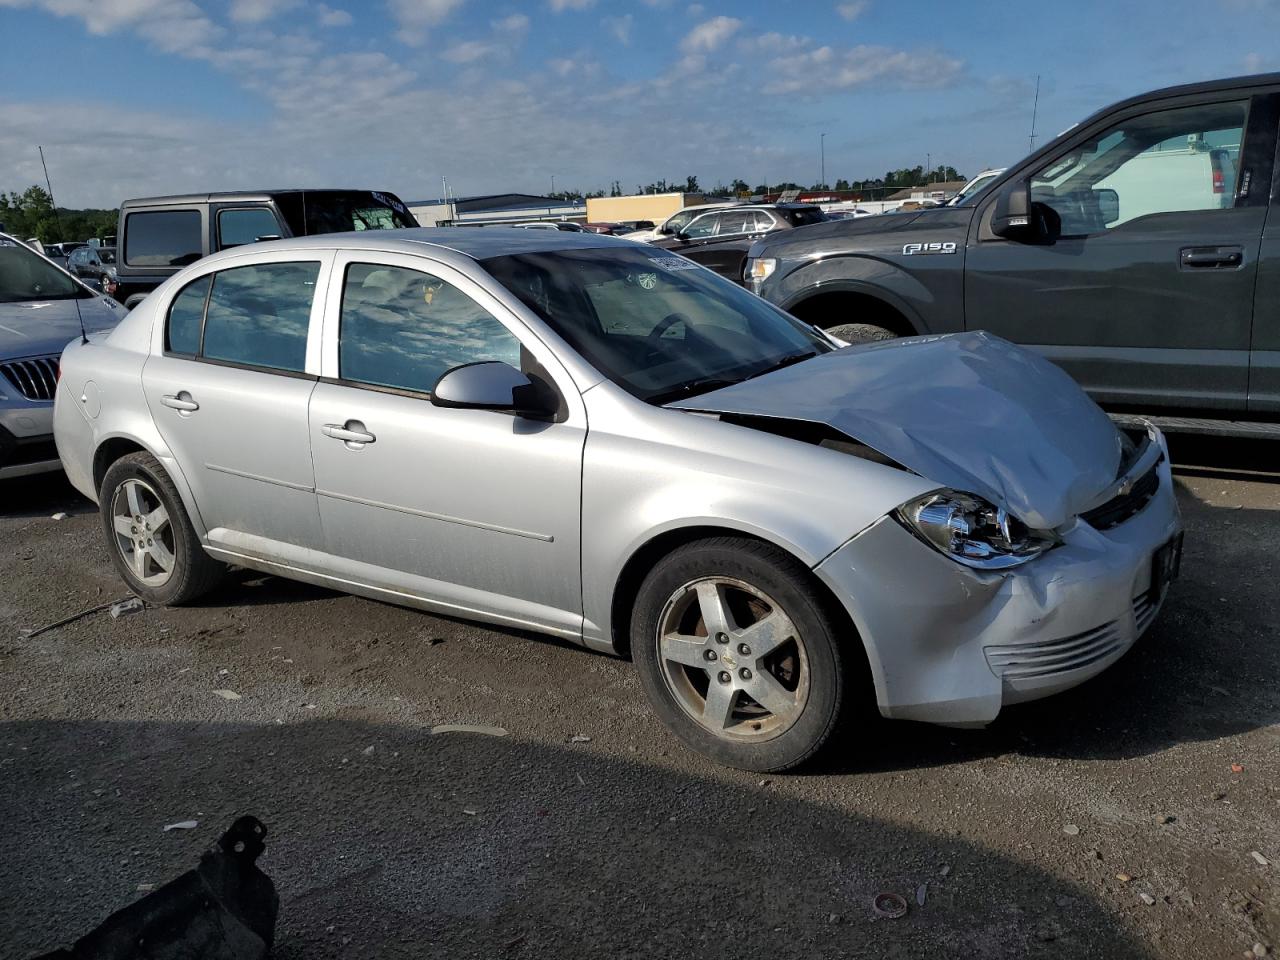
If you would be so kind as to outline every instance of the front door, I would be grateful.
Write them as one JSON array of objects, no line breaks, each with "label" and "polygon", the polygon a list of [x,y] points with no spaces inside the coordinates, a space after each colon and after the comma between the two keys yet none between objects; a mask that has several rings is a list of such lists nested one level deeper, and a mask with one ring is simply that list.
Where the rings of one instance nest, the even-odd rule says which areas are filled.
[{"label": "front door", "polygon": [[[354,581],[428,600],[440,609],[577,636],[581,633],[580,532],[581,461],[587,423],[580,396],[553,356],[500,304],[471,279],[447,265],[399,254],[339,254],[327,303],[323,376],[310,403],[310,433],[319,505],[330,561]],[[564,399],[563,415],[548,423],[499,412],[436,408],[429,398],[438,377],[453,366],[485,360],[502,360],[553,383]]]},{"label": "front door", "polygon": [[[318,337],[321,309],[315,290],[327,274],[324,255],[243,264],[204,274],[184,286],[166,307],[162,351],[155,351],[143,367],[142,386],[153,419],[191,489],[211,543],[238,552],[280,560],[285,546],[317,550],[323,546],[315,495],[308,432],[307,409],[319,369]],[[317,334],[309,373],[308,346],[313,317]]]},{"label": "front door", "polygon": [[1061,220],[1061,237],[1052,245],[1006,241],[989,233],[994,197],[978,212],[966,255],[965,320],[968,329],[983,329],[1036,348],[1065,368],[1100,402],[1155,407],[1243,409],[1247,392],[1253,297],[1271,161],[1251,140],[1274,135],[1249,122],[1255,105],[1247,98],[1225,98],[1136,113],[1099,129],[1085,130],[1061,152],[1029,174],[1033,201],[1048,206]]}]

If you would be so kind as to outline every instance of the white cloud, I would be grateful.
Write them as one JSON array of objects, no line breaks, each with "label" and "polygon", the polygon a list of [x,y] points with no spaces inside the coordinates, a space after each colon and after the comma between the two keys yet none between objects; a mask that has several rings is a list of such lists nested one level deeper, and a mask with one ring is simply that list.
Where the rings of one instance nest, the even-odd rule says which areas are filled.
[{"label": "white cloud", "polygon": [[492,27],[496,32],[510,34],[522,34],[530,28],[530,18],[526,15],[517,13],[492,22]]},{"label": "white cloud", "polygon": [[836,11],[841,17],[847,21],[854,21],[867,11],[870,5],[870,0],[849,0],[849,2],[844,2],[837,4]]},{"label": "white cloud", "polygon": [[396,36],[403,42],[410,45],[419,45],[425,42],[429,29],[443,23],[457,9],[463,4],[464,0],[388,0],[388,9],[400,28]]},{"label": "white cloud", "polygon": [[1245,74],[1251,74],[1267,72],[1271,69],[1274,62],[1274,57],[1270,55],[1264,55],[1257,52],[1250,52],[1244,56],[1242,63]]},{"label": "white cloud", "polygon": [[217,44],[226,31],[210,20],[192,0],[0,0],[0,6],[40,9],[57,16],[79,19],[93,35],[105,36],[127,28],[150,40],[167,52],[211,60],[217,57]]},{"label": "white cloud", "polygon": [[241,23],[259,23],[267,21],[292,8],[298,6],[301,0],[232,0],[229,11],[232,20]]},{"label": "white cloud", "polygon": [[766,82],[763,92],[778,94],[813,94],[820,91],[849,90],[875,85],[896,88],[941,87],[953,82],[963,71],[963,62],[947,55],[929,51],[906,51],[878,46],[861,45],[845,50],[825,46],[773,59],[765,70]]},{"label": "white cloud", "polygon": [[440,57],[449,62],[459,64],[467,64],[475,62],[496,53],[500,48],[495,44],[472,40],[457,43],[451,46],[442,53]]},{"label": "white cloud", "polygon": [[595,0],[548,0],[548,5],[552,12],[557,13],[561,13],[568,10],[582,11],[591,7],[595,4]]},{"label": "white cloud", "polygon": [[688,54],[714,51],[733,35],[743,25],[741,20],[725,16],[717,16],[701,23],[694,27],[681,42],[681,49]]},{"label": "white cloud", "polygon": [[321,2],[316,9],[318,14],[319,24],[323,27],[341,27],[350,25],[353,21],[352,15],[344,9],[330,7]]},{"label": "white cloud", "polygon": [[634,18],[630,13],[619,17],[607,17],[601,22],[612,36],[624,45],[629,45]]}]

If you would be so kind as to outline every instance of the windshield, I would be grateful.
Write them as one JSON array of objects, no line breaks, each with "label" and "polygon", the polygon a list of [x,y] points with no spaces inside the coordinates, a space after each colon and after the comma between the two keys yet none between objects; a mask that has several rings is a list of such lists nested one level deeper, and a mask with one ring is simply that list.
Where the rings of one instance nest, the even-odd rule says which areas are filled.
[{"label": "windshield", "polygon": [[981,193],[998,177],[1000,173],[992,173],[977,177],[964,186],[957,198],[955,206],[964,206],[972,204]]},{"label": "windshield", "polygon": [[275,200],[292,233],[297,236],[341,232],[414,227],[418,225],[402,202],[393,194],[377,191],[352,191],[318,190],[275,195]]},{"label": "windshield", "polygon": [[553,251],[497,257],[482,261],[487,270],[608,378],[641,399],[659,404],[727,385],[832,349],[815,331],[738,286],[681,257],[656,250],[601,248]]},{"label": "windshield", "polygon": [[59,300],[93,296],[66,273],[17,242],[0,236],[0,302],[8,303],[28,301]]}]

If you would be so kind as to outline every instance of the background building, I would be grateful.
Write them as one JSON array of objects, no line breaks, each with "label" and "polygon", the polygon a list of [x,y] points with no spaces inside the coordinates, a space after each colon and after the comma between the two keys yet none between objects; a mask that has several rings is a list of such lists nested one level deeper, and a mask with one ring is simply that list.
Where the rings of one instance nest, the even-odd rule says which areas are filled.
[{"label": "background building", "polygon": [[659,224],[672,214],[687,206],[706,202],[702,193],[664,193],[609,197],[589,198],[586,202],[587,222],[606,223],[648,221]]}]

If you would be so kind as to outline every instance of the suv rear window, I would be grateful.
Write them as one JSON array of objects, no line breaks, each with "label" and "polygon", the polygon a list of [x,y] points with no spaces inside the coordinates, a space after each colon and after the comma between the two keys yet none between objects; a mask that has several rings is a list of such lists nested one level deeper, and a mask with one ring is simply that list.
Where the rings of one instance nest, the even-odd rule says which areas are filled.
[{"label": "suv rear window", "polygon": [[201,235],[202,231],[201,215],[198,210],[175,210],[128,213],[125,224],[125,262],[134,266],[187,266],[202,257]]},{"label": "suv rear window", "polygon": [[806,208],[782,208],[778,210],[793,227],[808,225],[827,221],[828,217],[819,207],[808,207]]}]

